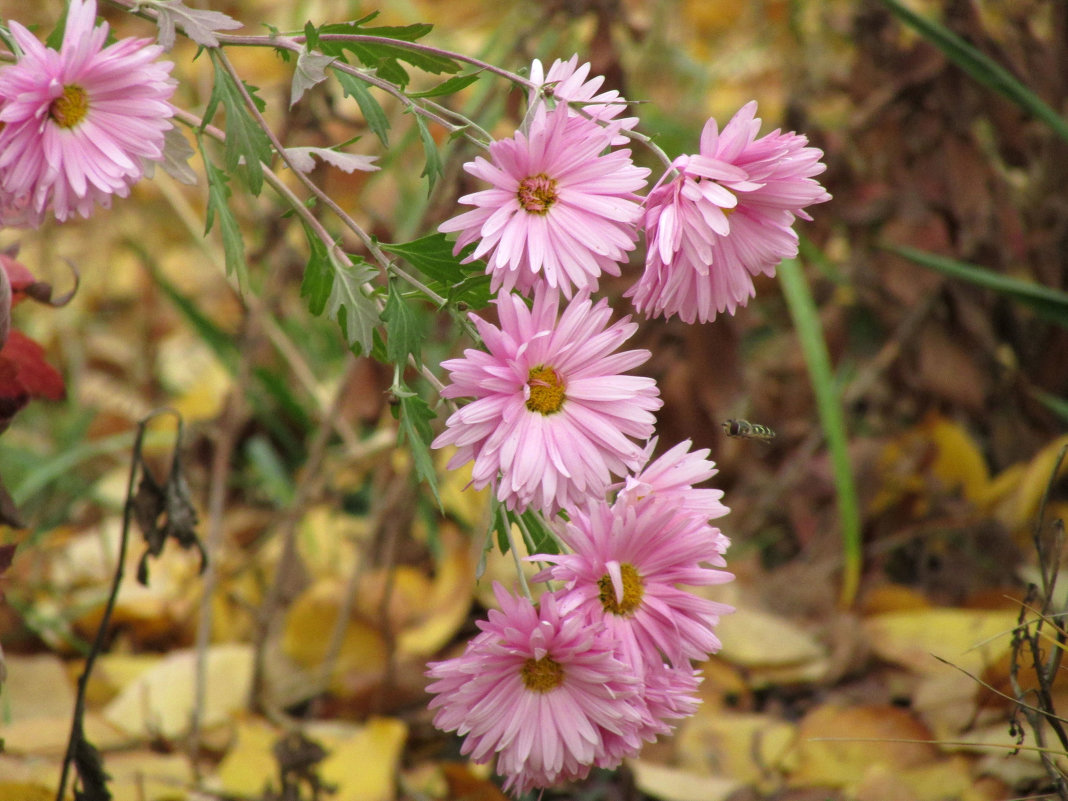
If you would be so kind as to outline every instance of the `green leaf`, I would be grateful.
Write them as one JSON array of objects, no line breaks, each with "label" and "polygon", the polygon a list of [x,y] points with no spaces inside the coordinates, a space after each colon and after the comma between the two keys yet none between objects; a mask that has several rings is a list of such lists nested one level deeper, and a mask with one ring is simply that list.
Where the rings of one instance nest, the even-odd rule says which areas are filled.
[{"label": "green leaf", "polygon": [[420,359],[423,334],[418,319],[410,303],[403,298],[397,287],[398,281],[394,279],[389,281],[387,301],[381,317],[385,323],[387,336],[386,351],[389,362],[403,369],[410,353],[418,363]]},{"label": "green leaf", "polygon": [[849,455],[844,417],[817,308],[798,261],[794,259],[786,259],[779,266],[780,285],[796,329],[814,393],[821,427],[827,442],[835,485],[843,553],[843,571],[840,598],[844,606],[852,605],[859,583],[862,561],[860,510]]},{"label": "green leaf", "polygon": [[314,26],[310,21],[306,21],[304,28],[304,34],[305,38],[304,47],[308,50],[314,50],[320,48],[319,29]]},{"label": "green leaf", "polygon": [[1068,140],[1068,122],[1007,70],[988,56],[971,45],[951,30],[934,21],[915,13],[897,0],[881,0],[891,11],[939,49],[952,61],[975,80],[1003,94],[1026,111],[1044,122],[1062,138]]},{"label": "green leaf", "polygon": [[430,288],[454,302],[464,302],[474,309],[483,308],[492,296],[489,290],[490,278],[485,272],[485,264],[481,261],[465,264],[461,262],[465,254],[453,255],[453,244],[440,232],[410,242],[391,244],[380,243],[380,247],[385,251],[402,258],[430,280]]},{"label": "green leaf", "polygon": [[231,193],[228,183],[229,177],[226,172],[218,168],[205,156],[209,191],[206,219],[205,234],[210,233],[217,214],[218,215],[223,243],[226,270],[228,275],[236,273],[239,289],[242,293],[246,291],[248,284],[248,273],[241,230],[228,204]]},{"label": "green leaf", "polygon": [[468,273],[458,256],[453,255],[453,245],[443,233],[434,233],[416,240],[404,243],[380,243],[381,250],[401,257],[425,275],[447,285],[457,283],[465,279]]},{"label": "green leaf", "polygon": [[887,250],[921,265],[992,290],[1030,307],[1037,316],[1068,328],[1068,293],[1039,284],[1012,278],[972,264],[951,259],[908,247],[895,245],[883,245]]},{"label": "green leaf", "polygon": [[426,36],[433,30],[433,25],[426,23],[414,23],[403,26],[381,26],[366,28],[359,27],[360,23],[352,23],[359,28],[358,33],[362,35],[367,35],[413,42]]},{"label": "green leaf", "polygon": [[[344,23],[323,26],[320,30],[320,43],[324,51],[348,50],[363,65],[376,71],[378,76],[402,88],[408,84],[409,76],[399,62],[404,62],[431,74],[456,73],[462,69],[457,61],[442,54],[407,48],[398,42],[413,42],[430,32],[432,26],[421,23],[405,26],[391,26],[372,28],[361,28],[358,23]],[[350,39],[321,40],[325,36],[369,36],[380,37],[382,41],[354,41]]]},{"label": "green leaf", "polygon": [[[261,193],[263,181],[263,163],[270,161],[272,152],[270,141],[265,133],[247,111],[244,99],[234,80],[220,62],[216,51],[211,49],[210,53],[214,64],[214,86],[204,114],[205,125],[212,119],[220,101],[226,112],[226,137],[224,162],[228,172],[232,174],[238,171],[242,164],[250,192],[254,195]],[[262,109],[263,100],[255,96],[255,87],[246,86],[255,104]]]},{"label": "green leaf", "polygon": [[432,191],[437,178],[443,175],[443,167],[436,143],[431,135],[423,118],[415,114],[415,119],[426,157],[426,164],[419,177],[427,176],[428,180],[428,193]]},{"label": "green leaf", "polygon": [[433,438],[433,432],[430,423],[436,416],[425,401],[417,395],[407,390],[402,385],[397,393],[399,403],[400,441],[406,441],[409,445],[417,475],[428,484],[440,508],[442,504],[437,485],[437,476],[429,449],[429,445]]},{"label": "green leaf", "polygon": [[519,516],[520,527],[523,532],[529,554],[555,554],[559,553],[557,542],[543,515],[536,511],[528,509]]},{"label": "green leaf", "polygon": [[403,61],[421,70],[432,74],[457,73],[461,70],[460,64],[453,59],[446,56],[421,50],[416,50],[384,42],[368,43],[364,42],[364,47],[372,52],[381,64],[393,61]]},{"label": "green leaf", "polygon": [[354,76],[335,67],[334,73],[345,94],[354,98],[359,106],[369,128],[377,136],[384,146],[388,148],[388,131],[390,127],[388,119],[380,105],[373,97],[365,84]]},{"label": "green leaf", "polygon": [[255,477],[257,488],[278,508],[285,508],[290,504],[294,496],[294,489],[290,471],[268,438],[262,434],[257,434],[249,439],[245,447],[245,453]]},{"label": "green leaf", "polygon": [[1068,400],[1059,397],[1037,389],[1031,389],[1029,394],[1042,403],[1054,413],[1058,415],[1064,422],[1068,423]]},{"label": "green leaf", "polygon": [[529,509],[521,514],[507,510],[494,497],[493,504],[495,511],[493,518],[493,528],[497,535],[497,543],[502,554],[507,554],[510,549],[509,540],[512,524],[516,525],[522,534],[529,554],[558,554],[560,550],[555,537],[543,515],[535,510]]},{"label": "green leaf", "polygon": [[336,319],[340,325],[347,344],[354,349],[359,348],[359,354],[371,351],[373,330],[379,319],[379,314],[373,301],[363,293],[362,285],[374,278],[376,273],[373,267],[365,261],[357,258],[351,267],[334,264],[335,273],[332,287],[326,303],[326,312],[332,319]]},{"label": "green leaf", "polygon": [[304,230],[309,246],[309,258],[304,273],[300,290],[301,297],[307,298],[307,303],[310,313],[319,317],[325,309],[333,287],[334,279],[334,268],[330,260],[325,244],[312,230],[305,225]]},{"label": "green leaf", "polygon": [[430,23],[415,23],[403,26],[382,26],[366,28],[361,25],[376,18],[377,12],[355,21],[342,23],[333,23],[322,26],[319,31],[321,35],[353,35],[374,36],[412,42],[424,37],[432,31],[433,27]]},{"label": "green leaf", "polygon": [[451,77],[437,86],[429,90],[408,94],[408,98],[427,98],[438,97],[452,94],[465,88],[479,79],[479,73]]}]

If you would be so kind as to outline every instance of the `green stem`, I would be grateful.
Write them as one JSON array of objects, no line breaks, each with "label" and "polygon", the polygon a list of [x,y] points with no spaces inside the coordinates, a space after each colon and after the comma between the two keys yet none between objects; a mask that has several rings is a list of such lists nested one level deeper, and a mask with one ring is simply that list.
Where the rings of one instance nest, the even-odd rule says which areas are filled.
[{"label": "green stem", "polygon": [[847,439],[843,412],[817,310],[799,263],[796,259],[783,260],[778,271],[783,292],[796,328],[814,391],[820,423],[827,441],[832,463],[839,515],[843,552],[843,571],[840,602],[843,607],[851,606],[857,593],[862,565],[860,515],[855,486],[847,449]]}]

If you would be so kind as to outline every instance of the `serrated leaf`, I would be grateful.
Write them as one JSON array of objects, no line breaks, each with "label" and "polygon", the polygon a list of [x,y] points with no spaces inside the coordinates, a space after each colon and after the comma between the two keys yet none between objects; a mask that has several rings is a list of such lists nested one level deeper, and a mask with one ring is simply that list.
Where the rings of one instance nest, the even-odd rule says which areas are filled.
[{"label": "serrated leaf", "polygon": [[380,247],[385,251],[402,258],[431,280],[429,287],[453,302],[463,302],[475,309],[484,307],[492,296],[489,289],[490,277],[484,274],[485,266],[481,261],[463,264],[464,254],[454,255],[452,244],[444,234],[436,233],[410,242],[391,244],[381,243]]},{"label": "serrated leaf", "polygon": [[357,170],[366,171],[375,171],[381,169],[373,163],[377,156],[343,153],[332,149],[316,147],[293,147],[285,149],[285,153],[294,168],[303,173],[311,172],[315,165],[313,155],[350,174]]},{"label": "serrated leaf", "polygon": [[401,257],[425,275],[447,284],[458,283],[468,276],[458,256],[453,255],[453,245],[443,233],[435,233],[410,242],[389,244],[380,242],[381,249],[387,252]]},{"label": "serrated leaf", "polygon": [[216,11],[189,8],[180,0],[157,0],[154,6],[158,13],[157,25],[159,29],[157,41],[166,50],[171,50],[175,40],[176,26],[180,26],[184,33],[197,44],[206,47],[219,47],[219,41],[213,32],[220,30],[233,30],[243,27],[242,23],[223,13]]},{"label": "serrated leaf", "polygon": [[354,98],[359,106],[370,130],[377,136],[384,146],[388,148],[388,131],[390,127],[388,119],[380,105],[374,98],[365,84],[354,76],[339,69],[334,69],[335,75],[345,94]]},{"label": "serrated leaf", "polygon": [[510,548],[509,541],[512,525],[517,526],[522,533],[528,554],[559,554],[557,542],[543,515],[535,510],[530,509],[520,514],[508,510],[494,497],[493,501],[492,530],[497,536],[498,547],[502,554],[507,554]]},{"label": "serrated leaf", "polygon": [[429,90],[408,94],[408,98],[429,98],[442,96],[452,94],[465,88],[479,79],[479,73],[466,75],[455,76],[446,80],[437,86]]},{"label": "serrated leaf", "polygon": [[345,23],[335,23],[322,26],[320,34],[363,35],[376,36],[404,41],[413,42],[429,34],[434,27],[428,23],[415,23],[403,26],[382,26],[367,28],[361,27],[363,23],[373,20],[379,14],[375,12],[359,20]]},{"label": "serrated leaf", "polygon": [[420,177],[426,176],[428,180],[428,193],[432,191],[437,178],[443,174],[443,167],[436,143],[431,135],[425,122],[421,116],[415,115],[415,119],[424,150],[426,162]]},{"label": "serrated leaf", "polygon": [[[544,517],[541,513],[529,509],[519,516],[522,522],[521,528],[524,532],[528,553],[533,554],[558,554],[559,550],[555,538]],[[509,514],[514,517],[514,513]]]},{"label": "serrated leaf", "polygon": [[472,310],[478,310],[486,307],[495,294],[491,289],[491,276],[483,274],[475,274],[470,276],[463,281],[449,288],[446,296],[448,301],[452,303],[465,303]]},{"label": "serrated leaf", "polygon": [[307,90],[326,80],[326,68],[336,60],[336,56],[330,56],[314,51],[309,51],[305,45],[299,53],[291,87],[290,107],[294,106]]},{"label": "serrated leaf", "polygon": [[346,341],[350,348],[358,347],[363,354],[371,349],[374,328],[379,319],[379,314],[373,301],[364,294],[362,286],[375,277],[375,269],[362,259],[357,259],[350,268],[334,264],[335,273],[332,287],[326,303],[326,311],[329,316],[339,322]]},{"label": "serrated leaf", "polygon": [[306,298],[309,311],[316,316],[320,316],[324,311],[333,287],[334,279],[334,271],[325,244],[305,225],[304,230],[309,246],[309,258],[304,273],[300,290],[301,297]]},{"label": "serrated leaf", "polygon": [[459,72],[461,68],[458,62],[446,56],[419,50],[415,50],[384,42],[380,43],[371,43],[363,42],[363,47],[374,55],[380,63],[402,61],[430,74],[455,73]]},{"label": "serrated leaf", "polygon": [[174,179],[186,185],[197,185],[197,176],[192,167],[188,163],[195,151],[186,138],[179,129],[173,127],[164,132],[164,145],[163,158],[160,163],[161,167]]},{"label": "serrated leaf", "polygon": [[244,255],[244,245],[241,230],[228,204],[231,194],[228,175],[205,158],[209,191],[206,219],[205,234],[210,233],[217,214],[224,248],[224,256],[227,274],[236,274],[240,291],[245,293],[248,283],[247,265]]},{"label": "serrated leaf", "polygon": [[440,508],[442,504],[437,485],[437,476],[429,449],[429,444],[433,437],[433,433],[430,423],[436,416],[425,401],[413,392],[398,393],[399,403],[400,439],[408,443],[417,475],[428,484]]},{"label": "serrated leaf", "polygon": [[[220,62],[216,51],[212,49],[211,54],[214,66],[214,86],[205,111],[205,124],[212,119],[220,101],[226,112],[226,139],[224,155],[224,162],[228,172],[234,174],[243,163],[249,189],[253,195],[258,195],[263,187],[263,164],[271,159],[271,144],[265,133],[246,110],[244,99],[234,80]],[[263,101],[255,96],[255,87],[246,87],[258,107]]]},{"label": "serrated leaf", "polygon": [[386,351],[389,362],[403,368],[410,353],[418,363],[421,354],[422,334],[418,319],[410,303],[406,301],[398,290],[396,280],[390,280],[388,290],[387,300],[382,316],[386,329]]},{"label": "serrated leaf", "polygon": [[[323,26],[319,32],[321,37],[328,37],[327,41],[319,40],[325,52],[350,51],[358,62],[376,71],[377,76],[402,88],[408,84],[409,76],[399,62],[404,62],[431,74],[458,73],[461,68],[459,63],[446,55],[408,48],[398,42],[412,41],[425,36],[433,27],[422,23],[406,26],[393,26],[373,28],[360,28],[358,22]],[[368,36],[381,37],[382,41],[372,41],[330,37],[347,37]]]}]

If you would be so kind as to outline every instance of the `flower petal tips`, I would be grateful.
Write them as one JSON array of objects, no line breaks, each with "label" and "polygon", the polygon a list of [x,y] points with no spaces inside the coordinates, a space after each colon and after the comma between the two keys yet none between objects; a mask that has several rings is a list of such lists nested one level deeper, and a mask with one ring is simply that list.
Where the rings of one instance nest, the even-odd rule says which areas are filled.
[{"label": "flower petal tips", "polygon": [[678,175],[657,186],[646,198],[644,219],[647,247],[644,276],[626,292],[638,310],[650,317],[679,315],[686,323],[711,321],[722,311],[732,314],[755,294],[752,277],[761,273],[772,274],[781,260],[797,255],[798,239],[792,228],[795,217],[811,219],[803,209],[831,198],[813,176],[823,173],[822,150],[807,146],[807,137],[777,130],[758,139],[760,120],[755,118],[756,102],[744,106],[720,133],[714,118],[707,122],[702,133],[699,154],[677,158],[671,171]]},{"label": "flower petal tips", "polygon": [[95,26],[96,0],[71,0],[61,50],[44,47],[22,24],[10,21],[11,34],[23,53],[16,63],[0,69],[0,209],[3,224],[39,225],[50,210],[61,222],[75,214],[88,218],[95,204],[107,207],[113,194],[124,198],[144,173],[143,160],[159,160],[163,154],[164,133],[170,128],[174,110],[169,101],[177,85],[170,75],[173,63],[157,60],[163,49],[146,39],[125,38],[105,47],[108,31],[107,23]]},{"label": "flower petal tips", "polygon": [[644,441],[654,433],[654,413],[662,404],[654,379],[621,374],[648,360],[648,350],[616,351],[638,328],[626,318],[610,325],[611,310],[605,299],[594,303],[583,293],[558,314],[559,294],[546,286],[537,287],[531,308],[516,294],[503,294],[496,299],[500,328],[471,315],[487,350],[466,349],[464,357],[443,362],[452,382],[441,394],[446,398],[474,398],[448,418],[445,431],[433,441],[433,447],[457,446],[448,469],[473,461],[472,483],[477,489],[493,484],[499,501],[517,512],[533,506],[551,515],[562,508],[575,509],[605,495],[613,476],[621,477],[645,464],[644,450],[632,440]]},{"label": "flower petal tips", "polygon": [[571,298],[573,290],[595,292],[601,274],[620,275],[619,263],[635,245],[641,208],[636,192],[644,187],[650,170],[632,165],[629,149],[606,151],[621,123],[602,127],[594,121],[571,115],[563,103],[551,111],[539,104],[526,133],[516,132],[513,138],[493,142],[489,147],[489,160],[479,157],[463,166],[467,172],[493,186],[460,198],[461,203],[476,207],[442,223],[438,231],[457,234],[455,253],[477,242],[467,261],[485,258],[492,291],[529,293],[538,283],[546,283]]}]

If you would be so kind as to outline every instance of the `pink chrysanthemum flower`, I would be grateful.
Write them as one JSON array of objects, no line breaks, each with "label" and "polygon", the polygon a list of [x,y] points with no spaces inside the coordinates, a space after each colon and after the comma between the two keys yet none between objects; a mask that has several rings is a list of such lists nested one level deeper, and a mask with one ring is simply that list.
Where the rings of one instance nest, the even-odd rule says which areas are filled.
[{"label": "pink chrysanthemum flower", "polygon": [[507,778],[505,788],[518,792],[584,777],[601,753],[606,732],[631,745],[646,713],[639,692],[643,685],[615,655],[615,643],[604,635],[604,627],[578,615],[562,615],[554,594],[543,595],[537,608],[524,598],[511,596],[498,583],[493,587],[501,611],[490,610],[487,621],[477,623],[482,632],[471,641],[461,657],[430,664],[427,675],[435,680],[426,690],[436,695],[429,707],[438,710],[433,723],[439,728],[466,737],[460,752],[481,763],[497,755],[496,771]]},{"label": "pink chrysanthemum flower", "polygon": [[[654,460],[650,461],[658,439],[653,438],[646,447],[645,453],[646,463],[636,474],[627,477],[617,496],[617,503],[638,503],[648,499],[667,501],[675,512],[703,521],[719,518],[729,513],[729,508],[722,503],[723,490],[693,486],[711,479],[717,472],[714,462],[708,460],[709,449],[690,452],[691,440],[686,440],[677,444]],[[724,550],[729,543],[724,536]]]},{"label": "pink chrysanthemum flower", "polygon": [[571,300],[558,319],[559,293],[543,285],[536,288],[531,309],[517,294],[500,295],[496,301],[501,328],[471,315],[488,352],[468,348],[463,357],[442,362],[452,382],[442,393],[445,398],[475,398],[448,418],[445,431],[434,440],[433,447],[457,446],[448,466],[451,470],[473,459],[472,484],[480,489],[495,482],[497,498],[510,509],[520,511],[532,506],[552,515],[562,508],[571,509],[585,505],[590,497],[604,497],[613,476],[623,476],[643,464],[643,449],[630,439],[645,440],[654,433],[654,412],[663,404],[653,379],[620,374],[648,360],[648,350],[614,351],[636,331],[637,325],[626,318],[610,325],[611,309],[603,298],[594,305],[584,294]]},{"label": "pink chrysanthemum flower", "polygon": [[600,274],[620,275],[619,263],[634,246],[641,209],[636,191],[644,187],[650,170],[634,166],[627,149],[604,152],[620,128],[618,121],[605,128],[590,120],[571,116],[565,104],[550,112],[541,104],[535,111],[527,133],[517,132],[513,138],[494,142],[489,147],[489,160],[479,157],[463,166],[467,172],[491,184],[492,188],[461,197],[459,202],[477,207],[440,224],[439,232],[460,232],[454,248],[457,253],[472,242],[479,242],[467,261],[486,257],[492,292],[518,290],[526,294],[542,280],[571,297],[572,289],[596,291]]},{"label": "pink chrysanthemum flower", "polygon": [[[559,101],[566,103],[577,103],[588,116],[603,123],[614,120],[627,110],[627,103],[616,89],[597,93],[604,81],[604,76],[595,76],[587,80],[592,66],[588,62],[578,66],[578,57],[576,53],[567,61],[555,60],[546,74],[539,59],[533,61],[530,72],[530,81],[540,87],[546,86],[544,92]],[[638,117],[628,117],[617,120],[621,130],[632,130],[638,123]],[[626,145],[629,140],[625,135],[617,134],[610,143],[615,146]],[[539,91],[531,91],[529,102],[532,107],[538,102]],[[581,117],[573,107],[572,114]]]},{"label": "pink chrysanthemum flower", "polygon": [[625,662],[658,666],[665,658],[673,667],[688,667],[690,659],[702,660],[721,647],[714,631],[721,615],[732,611],[732,607],[700,597],[677,586],[703,586],[723,583],[734,577],[729,573],[706,566],[722,562],[718,531],[699,520],[673,513],[671,501],[634,504],[591,503],[586,512],[575,512],[559,535],[572,553],[535,555],[528,558],[552,564],[533,578],[565,582],[559,604],[569,614],[578,612],[604,621],[610,633],[619,641]]},{"label": "pink chrysanthemum flower", "polygon": [[144,175],[143,159],[158,160],[162,157],[164,136],[174,112],[169,100],[177,84],[169,76],[173,63],[156,60],[163,50],[146,39],[126,38],[104,47],[108,31],[106,22],[95,28],[96,0],[71,0],[62,45],[58,52],[41,44],[25,27],[11,20],[10,31],[22,53],[17,62],[0,70],[0,187],[7,198],[27,198],[31,222],[38,221],[50,207],[59,221],[75,213],[88,218],[95,203],[108,207],[112,195],[127,196],[130,186]]},{"label": "pink chrysanthemum flower", "polygon": [[[688,665],[676,668],[665,664],[655,665],[637,665],[634,670],[643,680],[641,695],[647,713],[644,724],[636,733],[642,741],[653,742],[658,736],[669,734],[674,730],[674,722],[693,715],[700,702],[695,694],[701,679],[700,673]],[[596,763],[598,767],[610,769],[618,766],[624,758],[636,756],[641,749],[634,747],[632,740],[606,731],[602,752]]]},{"label": "pink chrysanthemum flower", "polygon": [[803,208],[829,200],[830,196],[813,177],[825,171],[821,150],[807,146],[807,137],[777,130],[757,140],[760,124],[755,101],[745,105],[720,133],[715,120],[710,118],[702,131],[699,155],[681,156],[672,163],[679,176],[651,191],[644,204],[647,251],[645,271],[640,281],[627,292],[638,309],[650,317],[679,315],[685,322],[707,322],[725,310],[731,314],[755,294],[752,277],[761,273],[772,275],[781,260],[797,255],[798,239],[792,227],[795,217],[811,219]]}]

